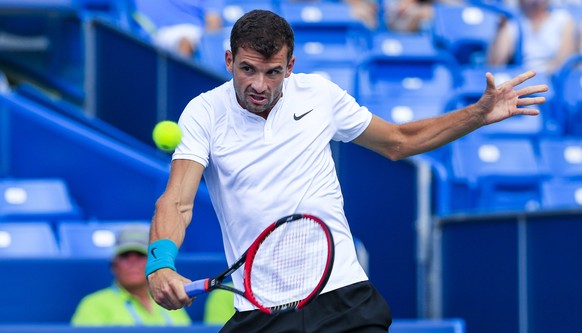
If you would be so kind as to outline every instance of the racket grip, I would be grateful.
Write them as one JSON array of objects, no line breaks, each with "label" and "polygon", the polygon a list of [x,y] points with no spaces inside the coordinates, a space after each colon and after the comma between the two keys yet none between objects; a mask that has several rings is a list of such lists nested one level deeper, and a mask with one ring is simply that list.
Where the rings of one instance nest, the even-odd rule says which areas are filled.
[{"label": "racket grip", "polygon": [[202,279],[194,281],[185,285],[184,287],[186,292],[189,297],[193,297],[197,296],[206,292],[208,292],[208,283],[209,279],[207,277],[206,279]]}]

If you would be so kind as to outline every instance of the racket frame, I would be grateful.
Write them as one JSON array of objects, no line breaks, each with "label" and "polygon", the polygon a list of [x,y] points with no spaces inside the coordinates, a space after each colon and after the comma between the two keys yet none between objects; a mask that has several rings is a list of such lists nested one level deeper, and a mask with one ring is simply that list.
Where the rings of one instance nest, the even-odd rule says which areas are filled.
[{"label": "racket frame", "polygon": [[[244,275],[245,297],[255,306],[263,312],[270,314],[300,310],[312,301],[324,288],[328,280],[332,270],[335,254],[333,237],[329,228],[324,222],[317,217],[307,214],[294,214],[289,216],[279,219],[264,230],[251,245],[245,254],[246,258],[245,263]],[[266,307],[259,303],[252,292],[251,275],[254,258],[263,241],[275,230],[284,224],[292,222],[303,218],[309,219],[318,223],[325,233],[328,247],[328,257],[321,277],[317,285],[308,296],[301,300],[272,307]]]},{"label": "racket frame", "polygon": [[[216,289],[223,289],[237,294],[244,297],[262,312],[269,314],[276,314],[299,310],[303,308],[313,300],[324,288],[331,274],[335,256],[333,236],[328,226],[321,220],[313,215],[305,214],[294,214],[281,218],[267,227],[255,240],[250,246],[236,262],[226,270],[214,278],[208,278],[195,281],[185,285],[185,289],[189,297],[195,297],[206,292],[210,292]],[[272,307],[266,307],[259,303],[253,294],[252,289],[250,276],[252,269],[253,260],[261,244],[272,232],[285,223],[290,223],[303,218],[310,219],[318,223],[325,233],[328,246],[328,255],[325,267],[321,278],[316,287],[308,296],[301,300]],[[244,279],[243,279],[245,290],[244,292],[230,286],[223,284],[223,280],[225,279],[242,266],[244,264]]]}]

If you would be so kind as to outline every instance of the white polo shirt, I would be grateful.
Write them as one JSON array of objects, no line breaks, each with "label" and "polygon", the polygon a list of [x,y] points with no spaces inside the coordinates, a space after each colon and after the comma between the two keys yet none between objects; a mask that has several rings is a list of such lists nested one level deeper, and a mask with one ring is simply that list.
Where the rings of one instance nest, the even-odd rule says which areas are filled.
[{"label": "white polo shirt", "polygon": [[[270,113],[266,120],[242,108],[237,102],[232,80],[193,99],[186,107],[178,122],[184,133],[182,141],[173,155],[173,159],[186,159],[195,161],[205,166],[204,177],[221,227],[226,257],[229,265],[237,260],[265,227],[281,217],[295,213],[307,213],[318,216],[328,224],[332,232],[336,248],[334,267],[324,292],[367,280],[367,276],[358,262],[351,233],[343,209],[343,199],[330,148],[330,140],[349,142],[360,135],[370,123],[372,115],[366,108],[359,106],[353,98],[335,84],[318,75],[310,74],[293,74],[284,82],[283,95]],[[242,297],[235,295],[235,307],[240,311],[250,310],[254,307]],[[236,271],[232,277],[236,289],[244,290],[242,271]]]}]

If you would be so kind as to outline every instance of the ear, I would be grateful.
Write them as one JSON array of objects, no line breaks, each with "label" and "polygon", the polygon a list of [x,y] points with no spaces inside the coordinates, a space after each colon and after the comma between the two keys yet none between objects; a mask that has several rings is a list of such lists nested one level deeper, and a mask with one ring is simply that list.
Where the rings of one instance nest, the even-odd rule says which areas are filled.
[{"label": "ear", "polygon": [[226,67],[228,72],[232,74],[233,73],[234,59],[233,59],[234,57],[231,51],[229,50],[228,49],[225,53],[225,61]]},{"label": "ear", "polygon": [[294,55],[293,55],[287,65],[285,76],[286,78],[290,76],[292,72],[294,65],[296,59]]}]

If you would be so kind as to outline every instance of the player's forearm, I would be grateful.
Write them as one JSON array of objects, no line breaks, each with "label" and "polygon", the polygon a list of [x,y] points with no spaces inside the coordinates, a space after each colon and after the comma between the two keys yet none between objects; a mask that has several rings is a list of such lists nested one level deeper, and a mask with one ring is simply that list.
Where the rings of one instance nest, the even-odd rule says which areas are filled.
[{"label": "player's forearm", "polygon": [[152,223],[150,242],[162,239],[170,239],[179,247],[183,242],[186,230],[192,218],[193,206],[194,199],[205,167],[195,162],[187,160],[174,160],[172,163],[170,178],[166,190],[156,203],[156,209]]},{"label": "player's forearm", "polygon": [[403,137],[399,158],[403,158],[433,150],[449,143],[483,126],[484,122],[483,118],[480,113],[475,110],[476,106],[472,105],[467,107],[438,117],[423,119],[416,122],[407,123],[400,126],[400,131]]},{"label": "player's forearm", "polygon": [[180,202],[167,195],[163,195],[156,203],[156,211],[152,222],[151,231],[150,242],[162,239],[169,239],[175,243],[180,248],[185,236],[185,231],[191,219],[192,213],[192,204],[188,205],[179,204]]}]

